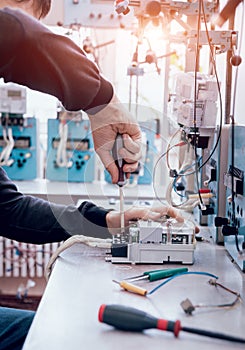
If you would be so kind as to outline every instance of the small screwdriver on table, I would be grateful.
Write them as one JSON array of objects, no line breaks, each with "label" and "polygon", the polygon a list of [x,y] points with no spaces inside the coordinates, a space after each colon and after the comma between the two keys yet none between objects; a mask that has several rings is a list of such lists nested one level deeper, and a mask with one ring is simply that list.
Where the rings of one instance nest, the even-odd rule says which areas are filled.
[{"label": "small screwdriver on table", "polygon": [[132,282],[143,280],[147,280],[151,282],[155,281],[169,277],[179,274],[183,273],[188,272],[188,268],[186,267],[180,267],[178,268],[164,269],[147,271],[143,272],[143,274],[126,278],[123,280],[126,280]]},{"label": "small screwdriver on table", "polygon": [[198,329],[190,327],[182,327],[180,320],[173,321],[157,318],[141,310],[131,307],[116,304],[112,305],[108,305],[102,304],[99,309],[98,317],[99,321],[115,327],[116,328],[125,331],[141,332],[147,329],[157,329],[165,331],[169,331],[173,333],[177,337],[181,330],[187,332],[219,339],[226,340],[239,343],[245,343],[245,339],[233,336],[206,330]]},{"label": "small screwdriver on table", "polygon": [[117,185],[119,186],[120,207],[121,230],[121,234],[124,234],[125,229],[124,216],[124,204],[123,187],[126,183],[126,176],[123,170],[123,167],[125,163],[124,159],[123,159],[119,153],[119,149],[123,148],[123,138],[121,134],[117,134],[112,150],[112,155],[116,165],[117,165],[119,173]]},{"label": "small screwdriver on table", "polygon": [[122,288],[126,291],[130,292],[144,296],[148,295],[147,294],[147,290],[138,286],[135,285],[126,281],[121,281],[121,282],[114,280],[113,281],[113,282],[119,284],[121,288]]}]

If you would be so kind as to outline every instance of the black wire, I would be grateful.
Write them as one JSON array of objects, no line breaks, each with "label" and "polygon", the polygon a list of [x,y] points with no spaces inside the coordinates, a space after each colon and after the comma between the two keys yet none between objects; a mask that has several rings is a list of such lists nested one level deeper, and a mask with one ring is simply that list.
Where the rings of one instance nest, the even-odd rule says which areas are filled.
[{"label": "black wire", "polygon": [[205,330],[198,329],[190,327],[181,327],[181,330],[187,332],[209,337],[214,338],[231,341],[234,342],[241,343],[245,343],[245,339],[240,338],[228,335],[222,333]]},{"label": "black wire", "polygon": [[196,135],[197,127],[196,113],[197,103],[197,74],[199,70],[200,58],[200,49],[199,44],[200,40],[201,20],[201,7],[202,1],[199,1],[198,17],[197,30],[196,52],[195,68],[194,75],[194,127],[194,146],[196,162],[195,163],[195,173],[197,190],[198,196],[201,204],[203,207],[203,200],[200,193],[199,176],[199,170],[197,162],[198,157],[197,154],[197,133]]}]

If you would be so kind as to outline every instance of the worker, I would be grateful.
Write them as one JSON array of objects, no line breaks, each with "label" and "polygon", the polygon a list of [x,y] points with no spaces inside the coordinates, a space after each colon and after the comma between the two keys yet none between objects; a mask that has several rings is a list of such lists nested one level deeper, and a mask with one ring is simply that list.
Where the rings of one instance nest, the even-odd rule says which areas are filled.
[{"label": "worker", "polygon": [[[6,82],[14,82],[38,91],[50,94],[58,98],[67,111],[84,110],[89,115],[94,141],[95,149],[112,178],[112,182],[116,184],[118,177],[118,170],[111,155],[111,150],[118,132],[123,135],[124,147],[121,151],[121,155],[126,161],[124,172],[128,174],[136,170],[141,154],[141,132],[138,124],[119,101],[114,92],[112,84],[102,77],[96,65],[87,58],[83,51],[68,38],[54,34],[37,20],[46,16],[50,8],[51,0],[0,0],[0,77]],[[99,207],[87,201],[83,202],[78,208],[73,205],[66,206],[53,203],[20,193],[15,185],[8,177],[4,170],[0,167],[0,232],[2,236],[18,241],[37,244],[64,241],[73,235],[80,234],[103,238],[111,237],[111,234],[117,233],[120,226],[120,213]],[[7,349],[15,350],[21,349],[35,313],[30,311],[0,308],[0,350]],[[130,220],[138,218],[154,220],[165,214],[175,217],[180,221],[184,220],[179,212],[170,207],[161,206],[156,208],[131,208],[125,212],[125,227]]]},{"label": "worker", "polygon": [[[97,67],[72,40],[64,36],[55,35],[33,17],[39,18],[47,14],[50,4],[49,0],[0,0],[0,9],[7,5],[12,8],[1,10],[1,37],[0,77],[4,78],[5,82],[15,82],[33,89],[53,95],[62,103],[66,110],[73,111],[84,110],[89,116],[94,142],[94,146],[104,165],[111,175],[113,184],[117,181],[118,171],[110,151],[114,143],[117,133],[123,134],[125,146],[121,153],[125,160],[124,171],[128,173],[136,170],[141,153],[141,132],[138,124],[115,95],[112,84],[102,77]],[[23,10],[29,13],[32,17],[26,15]],[[12,7],[18,7],[22,11],[14,9]]]}]

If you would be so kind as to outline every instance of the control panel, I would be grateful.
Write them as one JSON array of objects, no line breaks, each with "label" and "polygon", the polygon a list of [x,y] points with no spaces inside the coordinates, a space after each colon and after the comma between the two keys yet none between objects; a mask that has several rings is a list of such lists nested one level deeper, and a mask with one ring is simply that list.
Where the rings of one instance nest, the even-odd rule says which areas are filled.
[{"label": "control panel", "polygon": [[66,120],[65,122],[58,119],[48,119],[48,138],[47,155],[46,178],[53,181],[84,182],[91,182],[94,180],[95,166],[95,154],[93,148],[93,142],[89,120]]}]

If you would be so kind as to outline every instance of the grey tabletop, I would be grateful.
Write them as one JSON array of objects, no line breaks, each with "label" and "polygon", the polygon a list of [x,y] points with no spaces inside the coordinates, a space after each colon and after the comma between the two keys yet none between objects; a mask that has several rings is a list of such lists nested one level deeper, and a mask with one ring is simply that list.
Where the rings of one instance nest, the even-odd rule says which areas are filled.
[{"label": "grey tabletop", "polygon": [[[182,331],[176,339],[172,333],[152,329],[139,333],[119,331],[108,325],[98,321],[98,312],[101,305],[118,304],[133,307],[147,312],[156,317],[171,320],[180,320],[183,326],[193,327],[227,334],[244,338],[245,320],[245,307],[241,302],[231,308],[196,308],[192,315],[186,315],[179,303],[188,298],[195,304],[215,305],[229,303],[234,300],[235,296],[220,288],[208,284],[210,277],[203,275],[184,275],[175,278],[150,295],[144,297],[124,291],[111,280],[120,280],[153,269],[179,267],[181,265],[137,265],[113,264],[104,261],[108,250],[96,248],[90,248],[82,244],[76,244],[60,254],[55,263],[48,283],[24,346],[24,350],[63,350],[98,349],[102,350],[115,349],[120,350],[140,348],[141,350],[152,349],[192,350],[196,349],[203,350],[209,349],[216,350],[244,349],[244,344],[235,343],[192,334]],[[198,242],[195,252],[195,260],[193,265],[186,266],[190,272],[208,272],[219,277],[218,281],[227,287],[244,295],[245,276],[231,261],[224,247],[215,245],[211,242]],[[137,283],[149,291],[163,281],[147,282]]]}]

